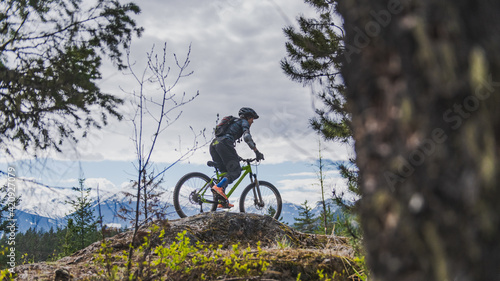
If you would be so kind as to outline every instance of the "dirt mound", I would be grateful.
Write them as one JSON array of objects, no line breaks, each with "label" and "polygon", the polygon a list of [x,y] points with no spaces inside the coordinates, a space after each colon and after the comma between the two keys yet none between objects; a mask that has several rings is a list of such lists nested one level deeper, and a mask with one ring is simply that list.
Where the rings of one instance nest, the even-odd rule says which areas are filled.
[{"label": "dirt mound", "polygon": [[[297,231],[281,223],[270,217],[243,213],[216,212],[200,214],[192,217],[169,221],[157,221],[152,224],[140,228],[133,244],[136,249],[144,242],[146,237],[151,244],[151,248],[162,245],[169,245],[177,240],[178,234],[184,232],[192,245],[217,245],[222,251],[229,250],[236,244],[243,248],[254,249],[259,245],[259,254],[261,259],[265,258],[270,265],[266,271],[273,275],[274,280],[294,280],[299,272],[304,272],[306,268],[310,271],[322,264],[328,268],[328,263],[337,270],[343,270],[341,261],[335,259],[340,257],[350,259],[353,253],[345,238],[332,236],[305,234]],[[23,265],[16,268],[18,280],[43,280],[101,280],[99,270],[95,264],[95,259],[101,248],[101,242],[97,242],[77,252],[56,262],[31,264]],[[106,239],[107,248],[113,253],[122,253],[128,249],[133,235],[131,230]],[[115,261],[114,265],[124,265]],[[195,279],[184,278],[184,280],[197,280]]]}]

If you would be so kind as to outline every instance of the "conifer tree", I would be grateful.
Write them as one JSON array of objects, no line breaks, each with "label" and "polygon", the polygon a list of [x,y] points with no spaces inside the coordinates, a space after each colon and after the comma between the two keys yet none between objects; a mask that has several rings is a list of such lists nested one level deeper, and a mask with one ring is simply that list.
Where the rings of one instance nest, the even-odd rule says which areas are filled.
[{"label": "conifer tree", "polygon": [[[271,217],[274,217],[275,213],[276,215],[276,210],[273,206],[269,206],[268,210],[267,211],[267,215]],[[289,224],[284,221],[283,216],[280,216],[277,220],[285,224]]]},{"label": "conifer tree", "polygon": [[92,205],[92,201],[89,195],[91,189],[84,186],[85,179],[79,179],[79,187],[73,187],[73,190],[78,193],[78,197],[67,202],[73,207],[73,211],[69,216],[67,227],[67,232],[65,249],[68,251],[72,251],[81,249],[98,240],[97,227],[97,221],[93,213]]},{"label": "conifer tree", "polygon": [[85,136],[90,128],[100,128],[107,124],[109,116],[121,117],[116,107],[122,103],[122,99],[101,91],[98,85],[101,75],[102,57],[108,56],[120,70],[125,67],[122,60],[123,50],[129,48],[132,36],[142,34],[142,28],[137,27],[132,15],[140,13],[140,8],[133,3],[122,3],[112,0],[87,1],[79,0],[53,0],[49,1],[1,0],[0,5],[0,150],[11,155],[13,147],[34,152],[50,148],[60,151],[63,141],[76,141]]},{"label": "conifer tree", "polygon": [[321,214],[319,218],[321,226],[325,235],[327,234],[328,228],[329,220],[334,218],[329,215],[330,211],[330,206],[327,207],[328,203],[325,197],[325,169],[327,165],[324,158],[323,159],[322,153],[321,140],[318,140],[319,148],[318,160],[316,164],[317,171],[317,175],[319,182],[321,193],[321,200],[317,203],[321,203]]},{"label": "conifer tree", "polygon": [[65,256],[69,255],[77,251],[77,247],[76,245],[77,243],[75,227],[74,222],[72,218],[69,218],[66,225],[66,227],[64,230],[63,243],[62,248],[64,257]]},{"label": "conifer tree", "polygon": [[[70,252],[69,247],[65,253],[64,245],[65,241],[64,237],[67,233],[66,229],[60,229],[54,230],[52,227],[49,231],[37,230],[34,228],[30,228],[24,233],[20,232],[16,234],[16,256],[20,258],[20,262],[26,261],[33,262],[38,262],[57,259],[63,256],[69,255],[76,251],[75,247]],[[0,240],[0,244],[4,244],[5,241],[5,237]],[[3,257],[0,257],[1,261]]]},{"label": "conifer tree", "polygon": [[332,201],[330,200],[325,200],[324,205],[322,201],[321,203],[321,210],[319,215],[317,219],[320,223],[320,227],[318,229],[318,233],[327,235],[332,233],[333,229],[334,231],[334,226],[336,222],[336,214],[334,210],[332,208]]},{"label": "conifer tree", "polygon": [[[310,124],[324,139],[344,143],[353,143],[351,124],[351,116],[347,108],[346,89],[340,71],[343,61],[345,50],[343,42],[344,38],[343,27],[338,25],[337,1],[317,0],[304,0],[317,10],[317,18],[307,18],[303,16],[298,17],[299,30],[290,26],[285,28],[284,32],[288,40],[286,44],[287,56],[281,62],[281,66],[286,75],[294,81],[309,85],[316,85],[320,89],[316,94],[322,101],[325,107],[316,110],[317,116],[311,119]],[[334,191],[332,195],[335,202],[350,218],[357,213],[357,205],[352,202],[354,198],[360,198],[361,194],[359,189],[358,172],[354,157],[347,162],[337,162],[337,168],[347,184],[347,191]],[[327,207],[323,205],[323,213]],[[351,227],[352,223],[344,226]]]},{"label": "conifer tree", "polygon": [[290,26],[283,30],[288,40],[286,44],[287,56],[281,62],[281,66],[286,75],[292,80],[307,85],[315,84],[320,85],[320,90],[316,93],[325,105],[325,109],[317,109],[318,116],[311,120],[312,127],[319,132],[327,139],[336,141],[347,142],[353,139],[350,127],[350,116],[346,108],[345,89],[341,79],[339,71],[343,56],[342,29],[335,22],[334,18],[336,5],[335,1],[319,0],[321,1],[304,0],[318,11],[318,18],[307,18],[303,16],[298,17],[299,31]]},{"label": "conifer tree", "polygon": [[295,222],[294,221],[293,227],[298,230],[305,233],[313,233],[317,230],[318,226],[317,223],[317,219],[312,212],[311,208],[308,204],[307,200],[304,201],[299,208],[299,216],[298,218],[294,218]]}]

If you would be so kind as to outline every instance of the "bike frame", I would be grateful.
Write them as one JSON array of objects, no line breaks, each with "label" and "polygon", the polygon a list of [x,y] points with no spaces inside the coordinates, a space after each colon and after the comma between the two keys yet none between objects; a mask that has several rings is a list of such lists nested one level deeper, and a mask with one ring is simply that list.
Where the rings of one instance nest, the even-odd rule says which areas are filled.
[{"label": "bike frame", "polygon": [[[252,172],[252,168],[250,162],[246,161],[247,163],[248,164],[242,167],[241,166],[242,174],[238,179],[234,185],[232,187],[225,195],[229,198],[247,175],[250,175],[250,180],[252,184],[254,183],[258,186],[257,176],[256,174]],[[206,191],[213,185],[214,185],[214,180],[212,177],[212,179],[206,186],[201,189],[199,193],[202,197],[202,201],[205,203],[211,203],[214,201],[208,200],[207,201],[204,197]],[[216,168],[215,178],[216,176],[217,180],[221,180],[227,173],[228,172],[219,173],[217,169]],[[260,190],[257,188],[259,195],[259,197],[254,197],[257,198],[261,198],[260,195]],[[256,195],[255,192],[255,188],[254,191],[254,195]]]},{"label": "bike frame", "polygon": [[[251,165],[249,164],[247,165],[242,167],[242,174],[238,179],[231,189],[226,193],[226,196],[229,198],[233,193],[239,185],[248,174],[250,174],[250,179],[253,184],[254,180],[254,176],[256,179],[256,176],[252,171]],[[216,175],[218,180],[222,179],[227,173],[218,173],[217,171]]]}]

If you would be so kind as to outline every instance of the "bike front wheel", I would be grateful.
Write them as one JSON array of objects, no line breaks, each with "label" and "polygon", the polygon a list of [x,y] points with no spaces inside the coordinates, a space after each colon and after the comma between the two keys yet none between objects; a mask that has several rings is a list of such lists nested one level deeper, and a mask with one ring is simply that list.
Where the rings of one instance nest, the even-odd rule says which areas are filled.
[{"label": "bike front wheel", "polygon": [[218,205],[214,201],[214,196],[211,190],[210,184],[211,180],[207,175],[196,172],[188,173],[179,180],[175,187],[173,195],[174,207],[178,215],[182,218],[194,215],[208,211],[215,211]]},{"label": "bike front wheel", "polygon": [[258,188],[256,188],[255,183],[248,185],[243,191],[240,198],[240,212],[253,213],[263,215],[267,215],[272,217],[278,220],[281,213],[282,207],[282,202],[281,197],[279,192],[275,186],[268,182],[263,181],[259,181]]}]

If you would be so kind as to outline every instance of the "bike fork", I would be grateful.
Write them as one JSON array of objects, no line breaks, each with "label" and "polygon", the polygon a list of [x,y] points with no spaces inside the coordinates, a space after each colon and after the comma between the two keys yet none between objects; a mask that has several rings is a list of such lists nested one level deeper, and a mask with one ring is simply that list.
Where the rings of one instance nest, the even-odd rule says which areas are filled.
[{"label": "bike fork", "polygon": [[254,173],[253,177],[250,177],[252,183],[254,183],[253,194],[254,192],[254,202],[257,206],[262,207],[264,206],[259,186],[259,183],[257,179],[257,177]]}]

